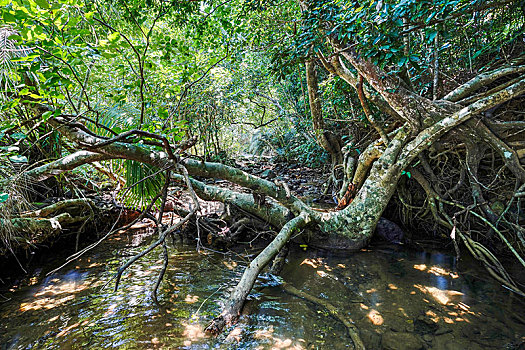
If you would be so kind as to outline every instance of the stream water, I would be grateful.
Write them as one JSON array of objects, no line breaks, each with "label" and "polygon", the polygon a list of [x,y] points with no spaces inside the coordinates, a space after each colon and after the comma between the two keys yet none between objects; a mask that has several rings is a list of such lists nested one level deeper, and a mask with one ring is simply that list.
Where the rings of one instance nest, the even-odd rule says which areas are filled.
[{"label": "stream water", "polygon": [[[324,308],[287,293],[272,278],[261,278],[252,294],[239,323],[217,338],[208,338],[202,330],[219,311],[221,303],[238,280],[247,262],[239,255],[230,256],[208,251],[197,252],[194,246],[176,244],[171,247],[168,271],[159,291],[160,306],[151,300],[151,290],[162,264],[161,251],[156,251],[142,259],[125,272],[117,292],[113,292],[113,284],[104,287],[122,262],[146,247],[151,238],[146,234],[134,233],[115,236],[72,264],[47,277],[45,273],[63,263],[65,256],[57,256],[46,266],[31,272],[28,277],[0,295],[0,349],[180,349],[344,349],[352,347],[346,328]],[[459,265],[454,257],[443,253],[417,252],[399,246],[376,247],[347,256],[332,256],[313,251],[292,251],[281,276],[287,283],[333,305],[355,323],[368,349],[525,349],[525,301],[487,278],[485,271],[474,262],[461,260]]]}]

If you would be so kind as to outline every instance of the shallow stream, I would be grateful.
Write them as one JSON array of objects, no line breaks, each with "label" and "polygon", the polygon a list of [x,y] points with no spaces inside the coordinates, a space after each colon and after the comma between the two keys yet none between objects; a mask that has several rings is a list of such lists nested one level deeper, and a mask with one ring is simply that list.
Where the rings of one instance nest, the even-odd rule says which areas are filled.
[{"label": "shallow stream", "polygon": [[[287,293],[271,278],[261,278],[246,307],[239,323],[217,338],[208,338],[202,330],[219,310],[221,302],[239,279],[247,260],[239,255],[230,256],[208,251],[197,252],[194,246],[176,244],[170,248],[170,262],[166,276],[159,292],[160,305],[153,303],[150,293],[162,264],[160,250],[148,255],[125,272],[117,292],[113,292],[113,284],[104,287],[122,262],[146,247],[152,237],[137,233],[116,235],[74,263],[47,277],[46,273],[62,263],[66,256],[57,256],[48,264],[0,295],[0,349],[180,349],[341,349],[352,348],[346,328],[324,308]],[[484,270],[471,260],[457,263],[455,257],[440,253],[411,251],[400,246],[378,246],[347,256],[334,256],[308,250],[292,251],[281,276],[287,283],[333,305],[355,323],[368,349],[525,349],[525,301],[488,278]]]}]

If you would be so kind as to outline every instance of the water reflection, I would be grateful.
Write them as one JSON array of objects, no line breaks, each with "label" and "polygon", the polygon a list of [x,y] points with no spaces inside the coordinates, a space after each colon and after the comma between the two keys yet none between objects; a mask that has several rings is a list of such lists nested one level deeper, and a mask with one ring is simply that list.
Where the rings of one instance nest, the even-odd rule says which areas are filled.
[{"label": "water reflection", "polygon": [[[62,262],[64,257],[58,257],[55,265],[36,271],[14,291],[6,295],[12,299],[0,305],[0,349],[45,348],[50,349],[112,348],[139,349],[145,348],[164,349],[176,348],[199,349],[217,348],[270,349],[344,349],[352,347],[345,328],[323,308],[283,292],[282,288],[261,279],[238,324],[219,338],[208,338],[204,332],[205,325],[216,315],[222,302],[242,273],[246,261],[213,253],[197,253],[193,247],[179,246],[170,250],[170,264],[159,294],[161,306],[152,303],[150,292],[162,262],[159,251],[141,260],[126,272],[118,292],[102,287],[126,258],[142,249],[147,242],[147,235],[137,237],[124,234],[116,237],[70,268],[45,278],[46,272]],[[305,292],[330,303],[343,312],[358,327],[367,348],[392,347],[392,340],[401,338],[426,348],[478,348],[497,347],[518,348],[525,340],[524,303],[496,284],[462,275],[453,256],[437,253],[424,253],[388,248],[375,248],[344,257],[325,254],[321,256],[312,251],[292,251],[282,276],[288,283]],[[470,270],[483,274],[476,265],[461,262]]]}]

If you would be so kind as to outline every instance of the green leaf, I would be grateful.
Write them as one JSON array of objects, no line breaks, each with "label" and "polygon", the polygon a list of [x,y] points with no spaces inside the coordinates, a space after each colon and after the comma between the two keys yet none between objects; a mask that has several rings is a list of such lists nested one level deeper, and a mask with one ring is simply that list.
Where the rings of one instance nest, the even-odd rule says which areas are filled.
[{"label": "green leaf", "polygon": [[7,201],[9,197],[9,194],[7,193],[0,193],[0,203],[3,203]]},{"label": "green leaf", "polygon": [[27,95],[35,99],[42,99],[42,96],[32,93],[30,93]]},{"label": "green leaf", "polygon": [[15,139],[16,140],[24,139],[28,136],[23,133],[19,132],[15,133],[14,132],[11,136],[11,138]]},{"label": "green leaf", "polygon": [[115,32],[113,33],[108,36],[108,40],[112,43],[113,43],[119,40],[121,35],[120,34],[119,32]]},{"label": "green leaf", "polygon": [[9,157],[9,160],[15,163],[26,163],[28,160],[26,156],[14,155],[16,156],[13,156]]},{"label": "green leaf", "polygon": [[16,17],[12,14],[8,12],[6,12],[3,14],[3,18],[5,22],[10,23],[15,23],[16,21]]},{"label": "green leaf", "polygon": [[398,66],[400,67],[404,66],[407,62],[408,61],[408,57],[405,56],[401,57],[398,61]]},{"label": "green leaf", "polygon": [[434,41],[434,40],[438,33],[438,31],[433,31],[429,33],[428,36],[428,41],[430,42]]},{"label": "green leaf", "polygon": [[48,111],[42,114],[42,119],[45,121],[47,121],[49,118],[53,113],[52,111]]},{"label": "green leaf", "polygon": [[160,118],[164,119],[168,118],[168,112],[166,108],[162,107],[160,107],[158,111],[158,114]]},{"label": "green leaf", "polygon": [[35,0],[36,4],[43,9],[49,9],[50,7],[49,3],[45,0]]}]

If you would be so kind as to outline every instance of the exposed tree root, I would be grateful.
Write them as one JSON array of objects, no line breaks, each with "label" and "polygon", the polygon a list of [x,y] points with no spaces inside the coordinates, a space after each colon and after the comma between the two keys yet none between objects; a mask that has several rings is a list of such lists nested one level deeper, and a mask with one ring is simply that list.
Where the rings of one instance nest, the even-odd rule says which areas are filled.
[{"label": "exposed tree root", "polygon": [[464,212],[466,212],[480,219],[492,229],[506,244],[509,249],[525,268],[525,262],[515,249],[505,237],[490,221],[474,211],[474,207],[467,207],[444,199],[434,190],[432,185],[428,182],[420,172],[416,170],[412,170],[413,175],[426,192],[429,199],[429,205],[433,216],[436,221],[452,230],[452,235],[458,256],[459,252],[457,245],[455,236],[457,235],[464,243],[467,248],[472,255],[483,264],[491,276],[516,293],[525,296],[525,295],[508,274],[503,266],[490,250],[464,233],[457,227],[455,219],[458,213],[454,214],[454,219],[447,214],[442,204],[447,204],[459,208]]}]

